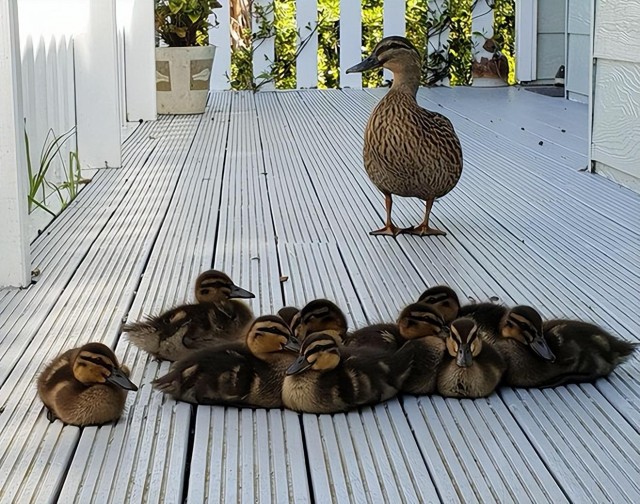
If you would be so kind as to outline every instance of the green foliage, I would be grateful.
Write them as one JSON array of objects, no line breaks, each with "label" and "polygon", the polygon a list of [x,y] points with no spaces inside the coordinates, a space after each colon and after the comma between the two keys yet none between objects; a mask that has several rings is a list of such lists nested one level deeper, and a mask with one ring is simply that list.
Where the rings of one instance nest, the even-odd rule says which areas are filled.
[{"label": "green foliage", "polygon": [[[316,31],[318,38],[318,87],[334,88],[340,86],[339,75],[339,0],[318,0],[318,20],[316,25],[304,27],[300,31],[296,27],[295,0],[273,0],[271,4],[253,5],[252,20],[255,33],[251,34],[250,30],[238,31],[240,42],[232,53],[232,73],[230,81],[234,89],[259,89],[264,83],[274,81],[277,89],[295,88],[295,63],[300,50]],[[478,0],[448,0],[438,9],[430,9],[430,0],[406,0],[406,35],[421,52],[423,61],[421,82],[425,85],[431,85],[448,76],[452,85],[470,84],[472,78],[471,65],[473,54],[471,31],[473,7]],[[383,36],[383,0],[361,0],[362,10],[362,36],[363,56],[370,54],[376,44]],[[514,0],[496,0],[495,25],[495,38],[513,67],[513,48]],[[268,73],[253,79],[253,51],[268,37],[275,37],[275,58]],[[364,86],[372,87],[381,85],[383,81],[383,71],[366,72],[362,77]],[[447,30],[451,31],[447,41],[441,49],[427,56],[427,43],[430,38],[437,47],[437,39]]]},{"label": "green foliage", "polygon": [[[43,145],[38,166],[34,167],[31,159],[29,138],[25,127],[25,138],[27,165],[29,185],[28,200],[29,214],[37,207],[54,216],[56,215],[45,203],[47,196],[47,192],[56,194],[59,198],[62,210],[77,196],[79,184],[87,182],[81,176],[81,170],[77,151],[69,152],[68,164],[64,159],[61,152],[65,143],[75,136],[75,126],[65,133],[57,137],[50,128]],[[53,163],[57,158],[64,167],[66,180],[59,184],[55,184],[47,180],[47,175]]]},{"label": "green foliage", "polygon": [[[276,78],[275,81],[276,88],[281,89],[291,89],[296,87],[296,52],[298,42],[301,36],[297,29],[296,16],[296,4],[287,0],[275,0],[275,58],[273,67]],[[314,29],[313,25],[302,28],[302,38]]]},{"label": "green foliage", "polygon": [[494,39],[497,43],[501,51],[507,58],[509,62],[509,84],[516,84],[515,73],[515,0],[496,0],[494,12]]},{"label": "green foliage", "polygon": [[473,2],[470,0],[449,0],[449,9],[451,13],[449,44],[449,54],[448,58],[450,66],[451,85],[468,85],[471,81],[471,62],[473,58],[473,47],[471,37],[471,29],[472,19],[471,15]]},{"label": "green foliage", "polygon": [[173,47],[198,46],[208,45],[208,30],[210,26],[208,18],[214,9],[222,7],[218,0],[156,0],[155,13],[155,23],[156,31],[168,46]]},{"label": "green foliage", "polygon": [[[364,57],[368,56],[373,50],[375,46],[383,37],[383,0],[362,0],[362,37],[364,53]],[[368,87],[376,87],[381,85],[383,81],[383,73],[381,69],[364,73],[362,76],[363,86]]]},{"label": "green foliage", "polygon": [[339,22],[340,18],[339,13],[339,0],[318,0],[318,87],[323,88],[334,88],[339,87]]}]

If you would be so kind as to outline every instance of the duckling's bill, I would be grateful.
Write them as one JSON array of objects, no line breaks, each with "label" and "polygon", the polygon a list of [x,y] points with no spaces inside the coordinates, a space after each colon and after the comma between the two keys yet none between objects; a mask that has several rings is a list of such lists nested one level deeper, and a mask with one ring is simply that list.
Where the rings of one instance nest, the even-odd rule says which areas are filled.
[{"label": "duckling's bill", "polygon": [[138,387],[128,378],[122,370],[114,368],[111,373],[110,376],[106,378],[107,381],[126,390],[138,391]]},{"label": "duckling's bill", "polygon": [[551,362],[555,362],[555,356],[548,344],[542,335],[537,334],[530,344],[532,350],[539,356],[543,359]]},{"label": "duckling's bill", "polygon": [[305,355],[300,355],[296,360],[286,371],[286,375],[294,375],[302,372],[310,368],[312,364],[306,360]]},{"label": "duckling's bill", "polygon": [[243,298],[241,299],[255,298],[255,294],[251,292],[236,285],[233,285],[233,286],[230,291],[229,298]]},{"label": "duckling's bill", "polygon": [[458,366],[463,367],[467,367],[471,366],[472,362],[472,354],[470,349],[468,345],[460,345],[458,349],[456,362]]}]

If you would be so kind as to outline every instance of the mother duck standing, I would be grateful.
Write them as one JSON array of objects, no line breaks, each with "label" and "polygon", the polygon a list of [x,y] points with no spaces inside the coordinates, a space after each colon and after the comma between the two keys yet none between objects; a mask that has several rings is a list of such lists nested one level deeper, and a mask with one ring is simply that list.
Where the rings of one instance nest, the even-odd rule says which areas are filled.
[{"label": "mother duck standing", "polygon": [[[441,114],[427,110],[419,106],[416,100],[417,91],[420,84],[421,58],[416,48],[405,37],[391,36],[383,39],[376,45],[372,54],[359,64],[348,69],[347,73],[362,72],[381,67],[386,68],[393,72],[393,83],[390,90],[374,109],[366,126],[363,151],[365,167],[370,179],[385,194],[386,212],[386,226],[369,234],[395,236],[401,232],[419,235],[445,235],[446,233],[429,225],[429,217],[434,200],[450,192],[458,182],[462,171],[463,158],[460,142],[450,121]],[[426,202],[425,217],[420,225],[406,229],[397,228],[391,221],[392,199],[393,195],[420,198]]]}]

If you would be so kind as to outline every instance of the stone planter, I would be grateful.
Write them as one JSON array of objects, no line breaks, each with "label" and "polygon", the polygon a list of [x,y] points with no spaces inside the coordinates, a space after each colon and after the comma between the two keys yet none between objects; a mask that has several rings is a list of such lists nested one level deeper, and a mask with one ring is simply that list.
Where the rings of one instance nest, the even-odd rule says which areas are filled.
[{"label": "stone planter", "polygon": [[205,110],[213,61],[215,54],[215,46],[202,46],[200,47],[168,47],[156,48],[156,80],[157,110],[158,114],[202,114]]}]

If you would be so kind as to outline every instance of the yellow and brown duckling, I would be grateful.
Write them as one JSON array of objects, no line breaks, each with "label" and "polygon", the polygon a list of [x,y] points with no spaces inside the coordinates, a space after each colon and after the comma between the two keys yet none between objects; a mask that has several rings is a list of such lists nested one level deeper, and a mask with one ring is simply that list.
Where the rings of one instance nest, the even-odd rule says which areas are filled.
[{"label": "yellow and brown duckling", "polygon": [[289,327],[291,327],[297,314],[299,314],[300,310],[298,307],[292,306],[286,306],[277,311],[277,315],[282,318]]},{"label": "yellow and brown duckling", "polygon": [[444,318],[445,322],[449,324],[457,318],[461,307],[458,295],[451,287],[444,285],[439,285],[426,289],[419,297],[418,302],[424,303],[433,306],[439,310]]},{"label": "yellow and brown duckling", "polygon": [[[393,83],[389,91],[373,110],[365,130],[363,157],[366,171],[374,184],[385,195],[386,211],[386,226],[376,231],[371,231],[373,235],[396,235],[401,232],[421,235],[443,235],[447,233],[430,226],[429,221],[432,206],[436,198],[444,196],[456,186],[463,168],[463,156],[460,142],[451,122],[443,115],[423,108],[418,105],[416,98],[420,82],[422,62],[419,52],[405,37],[391,36],[381,40],[368,58],[347,70],[347,73],[362,72],[383,67],[393,72]],[[426,202],[424,221],[420,225],[404,230],[395,226],[391,219],[392,195],[420,198]]]},{"label": "yellow and brown duckling", "polygon": [[402,385],[402,392],[418,395],[435,393],[437,386],[438,371],[447,352],[446,340],[449,335],[449,328],[441,312],[435,306],[422,303],[415,303],[405,307],[398,317],[399,332],[403,341],[407,341],[402,348],[406,351],[410,351],[414,360],[411,371]]},{"label": "yellow and brown duckling", "polygon": [[398,392],[411,368],[413,358],[410,352],[401,350],[391,355],[381,352],[361,348],[353,349],[339,346],[332,335],[321,332],[309,334],[302,343],[298,359],[289,367],[283,386],[282,395],[284,406],[295,411],[321,414],[347,411],[363,405],[376,404],[394,397]]},{"label": "yellow and brown duckling", "polygon": [[637,345],[615,337],[597,325],[575,320],[555,320],[543,321],[538,311],[529,306],[516,306],[507,313],[501,325],[501,337],[495,344],[496,350],[500,352],[508,365],[504,378],[504,384],[519,387],[551,387],[570,383],[589,382],[607,375],[634,352]]},{"label": "yellow and brown duckling", "polygon": [[260,316],[253,322],[246,336],[246,345],[239,343],[229,343],[216,348],[198,351],[175,363],[169,373],[153,382],[155,388],[180,400],[198,404],[219,404],[271,408],[282,406],[282,387],[286,370],[296,359],[299,347],[286,323],[277,315]]},{"label": "yellow and brown duckling", "polygon": [[242,341],[247,329],[253,318],[253,313],[248,306],[235,298],[254,298],[254,294],[236,285],[225,273],[215,270],[210,270],[203,273],[197,278],[195,289],[196,304],[186,304],[172,309],[158,316],[150,317],[143,321],[123,325],[123,331],[128,333],[128,339],[135,345],[158,358],[173,361],[181,359],[196,350],[212,347],[222,342],[235,341]]},{"label": "yellow and brown duckling", "polygon": [[137,390],[137,386],[130,381],[128,368],[119,364],[114,352],[102,343],[89,343],[80,347],[69,350],[60,355],[47,365],[38,378],[37,383],[38,394],[47,408],[47,418],[51,421],[59,419],[66,424],[79,426],[98,425],[117,420],[122,415],[128,390]]},{"label": "yellow and brown duckling", "polygon": [[472,319],[466,318],[460,318],[451,323],[450,334],[446,341],[447,353],[444,358],[442,366],[438,372],[437,385],[438,393],[446,397],[467,398],[475,398],[488,396],[493,392],[499,383],[506,368],[506,364],[498,352],[487,342],[483,342],[479,335],[478,327]]},{"label": "yellow and brown duckling", "polygon": [[309,334],[321,331],[331,334],[338,343],[342,343],[347,333],[348,326],[345,314],[336,304],[327,299],[317,299],[308,303],[300,309],[299,313],[294,315],[291,323],[291,327],[296,337],[301,344]]}]

